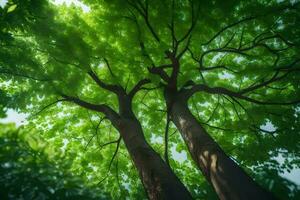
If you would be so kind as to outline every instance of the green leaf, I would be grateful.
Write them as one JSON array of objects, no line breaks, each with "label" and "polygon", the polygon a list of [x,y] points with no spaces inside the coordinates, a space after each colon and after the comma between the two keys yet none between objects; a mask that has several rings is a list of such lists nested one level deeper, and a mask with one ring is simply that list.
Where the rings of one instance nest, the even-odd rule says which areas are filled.
[{"label": "green leaf", "polygon": [[7,13],[13,12],[17,7],[17,4],[15,4],[11,5],[9,8],[8,6]]}]

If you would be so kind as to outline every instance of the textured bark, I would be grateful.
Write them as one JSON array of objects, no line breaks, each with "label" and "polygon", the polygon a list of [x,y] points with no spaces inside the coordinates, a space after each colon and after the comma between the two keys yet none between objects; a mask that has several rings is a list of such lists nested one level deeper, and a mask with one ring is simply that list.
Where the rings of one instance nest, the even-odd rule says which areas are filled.
[{"label": "textured bark", "polygon": [[[274,199],[273,195],[262,188],[253,180],[231,159],[230,159],[220,147],[206,131],[192,114],[189,110],[186,101],[182,101],[177,98],[177,101],[172,102],[171,110],[169,110],[172,120],[180,132],[188,148],[193,159],[206,178],[212,185],[221,200],[237,200],[270,199]],[[166,101],[170,103],[170,100]]]},{"label": "textured bark", "polygon": [[141,80],[128,95],[125,90],[119,86],[112,85],[108,85],[97,79],[97,77],[92,74],[93,77],[98,81],[100,86],[114,92],[118,95],[119,109],[119,113],[116,112],[108,106],[103,104],[99,105],[93,104],[83,101],[79,98],[62,95],[67,101],[73,102],[85,108],[104,113],[106,118],[111,121],[114,127],[118,130],[135,165],[138,171],[143,184],[148,196],[152,200],[172,200],[176,199],[181,200],[188,200],[192,198],[189,192],[176,176],[171,169],[162,159],[159,154],[156,153],[147,142],[145,138],[140,124],[132,110],[132,98],[142,85],[149,82],[147,79]]},{"label": "textured bark", "polygon": [[130,119],[120,119],[117,127],[122,137],[131,157],[133,160],[135,165],[139,172],[140,177],[148,195],[149,199],[157,200],[160,199],[168,199],[172,200],[176,199],[180,200],[193,199],[185,187],[157,153],[152,149],[146,141],[144,137],[140,123],[135,119]]}]

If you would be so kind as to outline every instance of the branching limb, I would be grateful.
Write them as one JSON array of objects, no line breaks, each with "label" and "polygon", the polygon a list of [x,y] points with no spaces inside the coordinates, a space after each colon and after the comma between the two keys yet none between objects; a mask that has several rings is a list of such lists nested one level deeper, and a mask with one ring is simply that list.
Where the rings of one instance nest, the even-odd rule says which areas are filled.
[{"label": "branching limb", "polygon": [[119,94],[121,93],[122,89],[120,86],[116,85],[107,84],[101,80],[99,78],[93,70],[90,70],[88,73],[91,78],[96,82],[98,86],[102,88],[112,92],[118,95]]},{"label": "branching limb", "polygon": [[119,139],[105,143],[101,145],[100,144],[100,149],[104,148],[104,147],[109,145],[112,144],[120,142],[119,141]]},{"label": "branching limb", "polygon": [[240,120],[242,120],[238,111],[234,103],[235,102],[232,102],[229,98],[224,95],[221,96],[223,97],[228,101],[230,102],[233,108],[233,109]]},{"label": "branching limb", "polygon": [[[220,97],[218,94],[218,100],[217,104],[214,109],[212,113],[208,119],[205,123],[209,123],[212,119],[216,112],[220,104]],[[199,118],[200,120],[200,117]]]},{"label": "branching limb", "polygon": [[156,87],[148,88],[145,87],[141,87],[140,90],[145,90],[149,91],[161,88],[165,85],[161,83]]},{"label": "branching limb", "polygon": [[295,71],[300,71],[300,67],[298,67],[294,68],[295,65],[300,62],[300,58],[297,59],[289,65],[287,66],[281,67],[277,67],[276,70],[282,71],[286,71],[290,72]]},{"label": "branching limb", "polygon": [[104,104],[93,104],[82,100],[77,97],[74,97],[63,94],[60,94],[65,100],[76,104],[84,108],[95,111],[104,113],[107,118],[113,122],[115,122],[119,119],[119,115],[111,108],[108,106]]},{"label": "branching limb", "polygon": [[164,81],[168,83],[170,79],[169,75],[165,72],[163,68],[152,66],[153,67],[148,67],[148,71],[153,74],[159,75]]},{"label": "branching limb", "polygon": [[191,34],[193,30],[197,23],[199,15],[199,13],[200,3],[199,6],[197,9],[196,14],[194,10],[195,9],[194,6],[194,2],[193,0],[189,0],[189,2],[191,9],[191,24],[189,28],[182,38],[181,37],[178,41],[178,43],[180,43],[189,37],[190,37]]},{"label": "branching limb", "polygon": [[141,29],[136,16],[132,10],[130,8],[129,11],[131,13],[132,17],[124,17],[134,22],[135,23],[138,34],[137,39],[138,37],[139,44],[141,51],[142,55],[150,61],[153,66],[154,64],[154,63],[151,57],[147,51],[145,47],[145,45],[142,39]]},{"label": "branching limb", "polygon": [[200,122],[200,123],[205,125],[211,128],[212,128],[224,131],[235,131],[233,129],[229,129],[215,126],[209,124],[204,122]]},{"label": "branching limb", "polygon": [[111,168],[111,166],[118,152],[121,140],[122,139],[121,136],[120,136],[116,143],[117,143],[117,145],[115,151],[109,164],[109,171]]},{"label": "branching limb", "polygon": [[129,95],[132,99],[136,93],[140,90],[141,90],[143,85],[150,83],[150,80],[148,79],[143,79],[139,81],[133,88],[129,93]]},{"label": "branching limb", "polygon": [[97,185],[99,185],[108,177],[110,172],[111,166],[118,152],[120,143],[121,141],[121,135],[117,141],[117,144],[116,149],[110,161],[107,174],[101,181],[99,181]]},{"label": "branching limb", "polygon": [[224,27],[220,30],[211,38],[206,42],[201,45],[208,45],[210,43],[221,34],[225,31],[233,27],[245,22],[250,21],[256,18],[253,16],[249,16],[251,17],[247,17],[240,20],[236,22],[230,24]]},{"label": "branching limb", "polygon": [[229,71],[233,73],[239,73],[237,71],[233,70],[228,67],[224,65],[218,65],[216,66],[210,67],[206,67],[198,68],[202,71],[209,71],[217,69],[223,69]]},{"label": "branching limb", "polygon": [[148,109],[152,111],[163,112],[163,113],[168,112],[166,110],[158,109],[154,109],[146,104],[142,101],[141,104],[148,108]]},{"label": "branching limb", "polygon": [[175,57],[179,60],[189,48],[190,43],[191,39],[191,34],[188,38],[188,39],[185,46],[181,52]]},{"label": "branching limb", "polygon": [[205,69],[204,64],[204,60],[205,56],[207,56],[209,54],[214,52],[215,53],[231,53],[240,55],[244,56],[248,56],[250,55],[244,52],[247,50],[243,49],[239,50],[239,49],[230,48],[226,48],[220,47],[222,48],[211,49],[206,51],[202,53],[199,60],[200,69],[201,71],[204,67]]},{"label": "branching limb", "polygon": [[35,81],[47,82],[48,81],[53,81],[52,79],[44,78],[40,78],[29,75],[22,73],[22,74],[20,73],[8,71],[2,70],[0,70],[0,74],[4,74],[12,76],[20,77],[22,78],[31,79]]},{"label": "branching limb", "polygon": [[56,104],[60,102],[67,101],[69,100],[66,99],[59,99],[55,101],[50,103],[51,104],[49,104],[45,106],[39,111],[36,113],[32,115],[35,116],[36,116],[43,112],[43,111]]},{"label": "branching limb", "polygon": [[[119,94],[121,93],[122,89],[120,86],[116,85],[108,84],[102,81],[92,69],[90,69],[87,73],[95,82],[98,86],[102,88],[112,92],[118,95]],[[54,57],[51,57],[51,58],[60,63],[70,65],[75,67],[81,70],[83,69],[77,64],[71,63],[64,61]],[[106,64],[109,69],[109,70],[113,77],[114,75],[108,61],[105,57],[104,60]]]},{"label": "branching limb", "polygon": [[160,39],[152,26],[149,20],[149,11],[148,13],[149,8],[148,1],[146,1],[146,5],[143,5],[140,1],[140,0],[135,1],[129,0],[127,0],[128,4],[134,8],[143,18],[146,24],[146,25],[157,42],[160,42]]},{"label": "branching limb", "polygon": [[118,166],[119,160],[118,158],[120,157],[117,157],[115,168],[116,170],[116,177],[120,192],[122,191],[122,189],[119,178],[119,166],[118,168],[119,164]]},{"label": "branching limb", "polygon": [[[197,62],[199,62],[200,68],[200,70],[205,70],[208,68],[204,67],[204,60],[205,56],[211,53],[219,53],[234,54],[238,54],[244,56],[250,56],[247,52],[257,48],[264,48],[276,57],[275,63],[273,65],[275,68],[279,60],[280,56],[279,52],[284,51],[288,49],[293,46],[295,45],[280,35],[280,34],[268,31],[267,32],[263,32],[257,35],[252,41],[247,44],[243,44],[244,33],[244,29],[241,34],[241,37],[239,41],[239,45],[236,49],[236,47],[230,47],[228,46],[234,38],[235,34],[232,34],[232,35],[223,47],[216,48],[207,50],[202,53],[200,58],[198,59],[195,58],[190,49],[189,50],[191,54],[193,59]],[[285,47],[279,48],[274,48],[267,44],[268,40],[273,40],[276,39],[280,41],[285,44]],[[209,71],[210,70],[223,68],[227,70],[230,68],[225,67],[221,65],[222,66],[217,66],[209,67]],[[238,23],[234,23],[234,25],[236,25],[245,20],[247,21],[255,18],[256,17],[251,17],[240,21]],[[221,29],[221,30],[218,35],[217,33],[216,35],[218,36],[224,31],[227,29],[227,26],[225,30]],[[209,41],[209,43],[215,39],[217,37],[213,37],[211,41]]]},{"label": "branching limb", "polygon": [[[104,117],[100,119],[97,125],[98,126],[95,126],[94,125],[91,120],[90,118],[90,122],[91,122],[93,127],[94,127],[95,131],[95,132],[89,140],[84,149],[86,150],[93,138],[98,135],[98,131],[100,126],[102,122],[105,118],[106,117]],[[98,143],[98,140],[97,141]]]},{"label": "branching limb", "polygon": [[171,24],[172,25],[168,26],[171,32],[172,38],[172,49],[174,53],[175,51],[175,55],[176,54],[178,46],[178,41],[175,34],[174,16],[175,6],[175,0],[172,0],[171,15]]},{"label": "branching limb", "polygon": [[108,60],[105,58],[104,59],[104,60],[106,64],[106,66],[107,66],[112,77],[116,77],[113,72],[110,65]]},{"label": "branching limb", "polygon": [[[297,59],[297,60],[293,62],[289,65],[284,67],[280,67],[276,68],[276,72],[274,74],[269,80],[265,81],[262,82],[253,86],[248,87],[248,88],[243,89],[238,93],[242,94],[245,94],[252,91],[256,90],[263,87],[267,86],[272,83],[283,79],[284,78],[290,73],[294,71],[294,68],[292,68],[293,66],[299,62],[300,62],[300,59]],[[280,72],[283,68],[285,72],[285,73],[279,76]]]},{"label": "branching limb", "polygon": [[179,73],[180,67],[179,60],[176,56],[174,52],[171,52],[167,50],[166,52],[165,50],[166,58],[170,59],[171,63],[172,63],[172,67],[173,69],[170,77],[168,83],[168,87],[171,88],[176,88],[177,86],[177,78]]},{"label": "branching limb", "polygon": [[253,103],[261,105],[291,105],[300,103],[300,99],[288,102],[276,102],[262,101],[258,100],[245,96],[244,97],[241,93],[232,91],[222,87],[210,87],[206,85],[202,84],[197,84],[199,85],[195,85],[187,92],[187,96],[189,97],[196,92],[201,91],[203,91],[212,94],[221,94],[240,99]]},{"label": "branching limb", "polygon": [[262,129],[261,128],[254,125],[253,125],[249,127],[249,130],[255,133],[257,137],[261,140],[261,136],[258,134],[262,133],[266,133],[270,135],[274,138],[275,138],[274,134],[278,131],[269,131]]}]

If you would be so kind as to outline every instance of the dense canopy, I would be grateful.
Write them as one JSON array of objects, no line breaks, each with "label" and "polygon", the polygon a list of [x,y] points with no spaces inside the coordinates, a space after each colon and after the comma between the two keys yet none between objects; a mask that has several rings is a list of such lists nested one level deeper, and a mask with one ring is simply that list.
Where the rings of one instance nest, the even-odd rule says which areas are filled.
[{"label": "dense canopy", "polygon": [[[299,199],[300,186],[281,175],[299,167],[300,163],[300,51],[300,5],[298,1],[244,1],[230,0],[226,1],[184,0],[111,0],[82,0],[80,5],[56,4],[52,1],[30,0],[10,0],[0,10],[0,114],[3,118],[8,108],[27,114],[27,122],[17,129],[11,125],[0,125],[1,168],[0,183],[0,192],[12,198],[23,196],[24,199],[40,198],[49,200],[55,193],[58,199],[103,199],[142,199],[147,197],[147,184],[143,181],[128,142],[115,118],[137,119],[141,125],[145,139],[170,167],[195,199],[216,199],[216,186],[205,178],[194,162],[193,149],[179,132],[184,131],[172,116],[173,103],[176,99],[185,98],[189,109],[201,125],[233,161],[244,170],[262,187],[281,199]],[[37,192],[27,193],[26,187],[36,188]]]}]

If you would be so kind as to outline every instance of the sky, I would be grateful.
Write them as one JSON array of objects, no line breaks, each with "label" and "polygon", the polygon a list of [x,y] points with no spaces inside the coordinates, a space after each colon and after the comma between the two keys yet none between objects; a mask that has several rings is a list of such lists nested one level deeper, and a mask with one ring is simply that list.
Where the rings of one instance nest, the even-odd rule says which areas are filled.
[{"label": "sky", "polygon": [[52,0],[54,4],[59,5],[64,4],[64,3],[69,6],[70,5],[73,3],[74,5],[79,7],[85,12],[89,12],[90,10],[90,8],[89,7],[78,0]]},{"label": "sky", "polygon": [[[80,1],[78,0],[52,0],[53,3],[57,5],[60,5],[65,3],[65,4],[69,6],[70,5],[73,3],[74,5],[79,7],[85,12],[89,12],[90,10],[91,9]],[[7,0],[0,0],[0,7],[4,8],[3,7],[7,4],[6,3],[9,1]]]},{"label": "sky", "polygon": [[7,113],[6,111],[7,117],[2,119],[0,117],[0,123],[15,123],[17,127],[21,126],[21,125],[25,124],[27,115],[22,113],[19,113],[11,109],[8,109]]},{"label": "sky", "polygon": [[0,0],[0,7],[2,7],[3,8],[6,4],[8,1],[9,0]]}]

